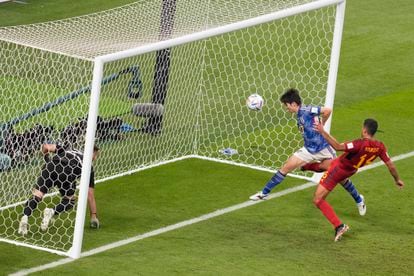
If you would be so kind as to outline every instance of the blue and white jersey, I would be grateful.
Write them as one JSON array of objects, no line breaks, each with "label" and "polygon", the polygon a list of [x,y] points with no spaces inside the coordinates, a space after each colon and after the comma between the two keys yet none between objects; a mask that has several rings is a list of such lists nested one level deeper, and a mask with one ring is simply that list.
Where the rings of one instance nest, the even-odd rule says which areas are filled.
[{"label": "blue and white jersey", "polygon": [[329,146],[328,142],[324,139],[322,135],[313,129],[314,122],[319,122],[319,118],[321,107],[319,106],[311,106],[301,105],[297,114],[297,121],[298,127],[303,136],[304,142],[304,147],[311,153],[316,153]]}]

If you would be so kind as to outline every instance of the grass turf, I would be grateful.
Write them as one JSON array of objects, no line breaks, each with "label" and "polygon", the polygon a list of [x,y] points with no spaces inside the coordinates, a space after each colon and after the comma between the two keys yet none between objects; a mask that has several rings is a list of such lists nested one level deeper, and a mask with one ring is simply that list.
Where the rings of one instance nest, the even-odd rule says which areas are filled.
[{"label": "grass turf", "polygon": [[[412,236],[414,223],[410,210],[414,207],[411,199],[413,194],[409,186],[413,181],[411,170],[413,163],[412,158],[395,164],[408,185],[404,191],[397,191],[384,167],[365,172],[354,177],[354,181],[367,200],[368,212],[366,217],[360,219],[350,197],[338,188],[328,199],[341,217],[353,229],[338,245],[332,242],[332,229],[311,203],[311,191],[307,190],[251,207],[199,224],[119,248],[41,273],[44,274],[153,274],[219,274],[223,275],[300,274],[348,274],[409,275],[414,268]],[[413,68],[411,46],[414,38],[411,28],[413,21],[408,12],[413,4],[408,0],[400,1],[397,5],[388,1],[364,1],[348,0],[332,131],[341,141],[358,137],[362,120],[366,117],[374,117],[380,120],[380,127],[386,133],[379,133],[378,138],[384,141],[393,155],[412,151],[413,131],[410,127],[414,114],[407,106],[411,101],[414,89],[411,79]],[[270,174],[199,161],[184,161],[99,185],[96,190],[103,227],[99,231],[85,230],[84,251],[89,249],[241,202],[265,183]],[[23,17],[30,10],[25,6],[17,7],[5,3],[0,10],[0,21],[3,25],[44,21],[97,11],[91,0],[84,4],[69,4],[64,1],[37,1],[31,5],[33,17]],[[0,272],[6,274],[61,258],[47,253],[0,243]],[[125,3],[121,1],[111,1],[104,4],[100,2],[100,9]],[[279,189],[302,183],[298,180],[289,179]],[[199,177],[193,178],[196,170]],[[155,184],[163,189],[154,189]]]},{"label": "grass turf", "polygon": [[[367,199],[368,211],[366,217],[360,217],[352,199],[339,186],[328,199],[342,219],[352,227],[340,243],[333,243],[333,229],[311,203],[313,188],[272,200],[194,225],[76,261],[77,262],[41,272],[46,275],[76,273],[81,275],[103,273],[154,275],[184,274],[263,275],[309,274],[313,275],[344,274],[363,274],[372,273],[376,275],[409,274],[414,267],[412,260],[414,248],[411,242],[414,221],[411,215],[413,190],[409,189],[401,191],[394,187],[386,169],[382,167],[356,176],[354,180]],[[125,186],[130,194],[135,194],[128,200],[124,199],[124,203],[134,199],[134,206],[120,206],[119,202],[112,208],[103,209],[105,220],[99,235],[87,233],[86,243],[90,245],[90,239],[102,239],[102,243],[143,232],[230,205],[246,200],[246,196],[253,190],[252,178],[263,181],[265,176],[246,170],[235,170],[226,165],[211,164],[205,173],[199,173],[204,181],[194,182],[192,175],[183,173],[180,181],[171,178],[170,171],[177,171],[178,167],[206,166],[205,162],[198,161],[192,162],[185,161],[143,173],[142,178],[157,178],[157,184],[169,187],[156,191],[148,184],[139,188],[128,180],[139,181],[141,177],[128,179],[117,188],[113,185],[102,186],[100,190],[101,201],[107,193],[121,193]],[[214,184],[209,181],[212,169],[216,176],[221,175],[230,179]],[[413,164],[411,159],[396,163],[401,171],[407,171]],[[407,182],[413,182],[413,175],[404,175]],[[283,184],[285,188],[294,184],[296,180]]]}]

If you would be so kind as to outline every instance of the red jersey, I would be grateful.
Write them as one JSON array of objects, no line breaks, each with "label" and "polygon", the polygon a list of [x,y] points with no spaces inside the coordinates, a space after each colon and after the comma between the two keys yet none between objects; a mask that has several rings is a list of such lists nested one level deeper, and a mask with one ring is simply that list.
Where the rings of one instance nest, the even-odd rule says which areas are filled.
[{"label": "red jersey", "polygon": [[380,141],[368,139],[359,139],[349,142],[344,143],[345,147],[344,153],[339,157],[339,166],[344,170],[355,173],[359,168],[371,163],[373,161],[378,157],[384,162],[388,162],[390,159],[387,152],[386,148],[382,142]]}]

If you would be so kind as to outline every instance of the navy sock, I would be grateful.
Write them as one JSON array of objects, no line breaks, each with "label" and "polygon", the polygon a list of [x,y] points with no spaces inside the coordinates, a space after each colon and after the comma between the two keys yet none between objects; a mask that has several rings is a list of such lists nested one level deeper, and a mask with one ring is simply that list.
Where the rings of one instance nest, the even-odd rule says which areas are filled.
[{"label": "navy sock", "polygon": [[354,185],[350,179],[348,179],[343,186],[354,199],[356,203],[360,203],[362,200],[359,193]]},{"label": "navy sock", "polygon": [[265,194],[269,194],[272,189],[283,181],[285,177],[280,171],[277,171],[277,172],[269,181],[263,189],[262,192]]},{"label": "navy sock", "polygon": [[32,212],[36,209],[38,204],[41,200],[42,199],[36,196],[34,196],[28,200],[25,205],[24,212],[23,210],[24,215],[29,216],[31,216]]}]

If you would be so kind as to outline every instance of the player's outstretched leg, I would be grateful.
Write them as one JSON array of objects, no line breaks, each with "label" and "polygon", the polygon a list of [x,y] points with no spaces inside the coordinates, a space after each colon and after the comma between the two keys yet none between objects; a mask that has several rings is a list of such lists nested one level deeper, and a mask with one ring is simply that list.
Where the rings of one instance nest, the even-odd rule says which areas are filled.
[{"label": "player's outstretched leg", "polygon": [[364,197],[361,193],[360,195],[361,200],[362,198],[361,202],[357,203],[358,210],[360,215],[363,216],[367,213],[366,212],[367,208],[365,202]]},{"label": "player's outstretched leg", "polygon": [[286,176],[279,171],[268,181],[268,182],[261,192],[260,191],[253,195],[249,197],[250,199],[254,201],[266,199],[265,198],[268,196],[272,189],[283,181],[285,177]]},{"label": "player's outstretched leg", "polygon": [[70,210],[74,207],[75,203],[75,200],[71,197],[63,197],[61,200],[61,202],[55,206],[54,211],[54,212],[56,215],[62,213],[62,212],[66,212]]},{"label": "player's outstretched leg", "polygon": [[[345,190],[352,196],[356,203],[360,215],[363,216],[366,214],[366,206],[363,195],[360,194],[350,179],[348,179],[341,183]],[[313,163],[309,163],[302,166],[301,169],[303,171],[307,171],[322,172],[326,170],[326,164],[315,162]]]},{"label": "player's outstretched leg", "polygon": [[262,200],[267,199],[265,198],[269,195],[267,194],[265,194],[261,191],[258,192],[248,198],[251,200],[256,201],[258,200]]},{"label": "player's outstretched leg", "polygon": [[321,164],[319,162],[315,162],[313,163],[309,163],[304,165],[300,167],[301,171],[311,171],[316,172],[318,173],[323,172],[326,170],[323,168],[321,168]]},{"label": "player's outstretched leg", "polygon": [[44,216],[41,225],[41,230],[45,232],[48,228],[50,223],[51,223],[53,216],[72,209],[75,203],[74,199],[73,198],[63,197],[60,203],[56,205],[54,209],[48,208],[47,207],[44,211]]},{"label": "player's outstretched leg", "polygon": [[20,220],[19,225],[18,234],[25,235],[27,235],[29,226],[28,223],[28,218],[37,207],[39,202],[42,200],[42,197],[37,196],[33,195],[31,198],[26,201],[25,206],[23,210],[23,215]]},{"label": "player's outstretched leg", "polygon": [[358,210],[360,215],[363,216],[366,214],[366,205],[365,203],[364,196],[360,194],[350,179],[348,179],[344,181],[346,182],[341,183],[345,190],[352,196],[355,201],[357,205]]},{"label": "player's outstretched leg", "polygon": [[335,230],[335,235],[334,240],[335,242],[339,240],[345,232],[349,231],[349,227],[345,224],[343,224],[329,203],[325,199],[329,194],[334,187],[327,185],[327,187],[323,186],[323,184],[319,184],[316,190],[314,195],[313,202],[316,206],[328,220],[331,223]]}]

